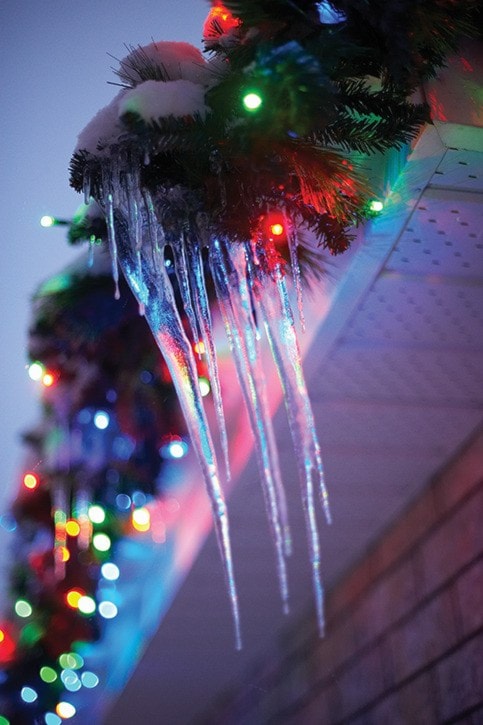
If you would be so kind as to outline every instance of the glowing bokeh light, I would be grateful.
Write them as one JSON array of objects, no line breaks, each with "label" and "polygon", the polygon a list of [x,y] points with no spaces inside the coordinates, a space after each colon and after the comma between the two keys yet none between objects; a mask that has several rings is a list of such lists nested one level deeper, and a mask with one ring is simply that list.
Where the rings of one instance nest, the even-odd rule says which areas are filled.
[{"label": "glowing bokeh light", "polygon": [[69,719],[73,717],[76,713],[76,708],[70,703],[66,701],[62,701],[57,704],[56,708],[56,712],[60,718],[65,719]]},{"label": "glowing bokeh light", "polygon": [[101,552],[106,552],[110,549],[111,545],[111,540],[109,536],[103,533],[98,533],[93,536],[92,543],[95,549]]},{"label": "glowing bokeh light", "polygon": [[60,725],[62,721],[62,720],[59,716],[54,713],[50,712],[47,712],[44,717],[45,723],[47,725]]},{"label": "glowing bokeh light", "polygon": [[80,527],[79,523],[75,520],[71,519],[66,522],[66,532],[69,536],[74,537],[78,536],[80,533]]},{"label": "glowing bokeh light", "polygon": [[70,669],[66,669],[62,671],[60,676],[63,684],[66,689],[71,692],[75,692],[81,689],[81,682],[76,672]]},{"label": "glowing bokeh light", "polygon": [[101,570],[101,574],[105,579],[110,581],[114,581],[118,579],[120,574],[120,571],[117,565],[111,562],[107,562],[102,565]]},{"label": "glowing bokeh light", "polygon": [[95,687],[99,684],[99,677],[94,673],[90,671],[85,671],[81,676],[81,682],[86,688],[91,689]]},{"label": "glowing bokeh light", "polygon": [[92,523],[97,524],[101,524],[105,521],[106,517],[106,513],[104,509],[100,505],[94,504],[89,507],[88,512],[88,516]]},{"label": "glowing bokeh light", "polygon": [[40,362],[36,361],[29,365],[28,370],[28,374],[30,378],[34,381],[40,381],[45,371],[44,366]]},{"label": "glowing bokeh light", "polygon": [[12,659],[15,654],[16,648],[16,642],[10,634],[7,628],[3,629],[0,629],[0,685],[1,683],[2,665],[8,663]]},{"label": "glowing bokeh light", "polygon": [[102,410],[98,410],[94,415],[94,425],[100,430],[105,430],[109,425],[110,421],[110,417],[107,412]]},{"label": "glowing bokeh light", "polygon": [[273,235],[276,236],[280,236],[284,234],[284,226],[280,223],[275,223],[270,226],[270,230]]},{"label": "glowing bokeh light", "polygon": [[204,342],[200,340],[194,346],[194,348],[195,352],[201,355],[203,355],[205,352],[205,347]]},{"label": "glowing bokeh light", "polygon": [[180,439],[173,439],[163,446],[160,450],[161,455],[165,458],[169,458],[180,459],[186,455],[188,451],[188,444]]},{"label": "glowing bokeh light", "polygon": [[94,613],[96,609],[96,604],[94,599],[88,595],[84,595],[79,598],[77,605],[78,610],[83,614],[90,615]]},{"label": "glowing bokeh light", "polygon": [[147,525],[150,521],[150,513],[148,509],[144,507],[133,510],[132,517],[133,521],[140,525]]},{"label": "glowing bokeh light", "polygon": [[254,92],[248,92],[243,98],[243,104],[245,108],[249,111],[254,111],[260,108],[262,104],[262,98],[258,93]]},{"label": "glowing bokeh light", "polygon": [[63,546],[59,546],[57,549],[60,560],[64,563],[68,561],[70,558],[70,553],[67,547]]},{"label": "glowing bokeh light", "polygon": [[134,506],[138,508],[142,507],[146,504],[147,498],[145,494],[141,491],[134,491],[132,495],[132,502]]},{"label": "glowing bokeh light", "polygon": [[31,605],[24,599],[20,599],[16,601],[14,608],[16,613],[19,617],[26,618],[31,616],[33,610]]},{"label": "glowing bokeh light", "polygon": [[64,653],[59,656],[59,663],[62,669],[73,670],[81,668],[84,664],[84,660],[79,654],[72,652]]},{"label": "glowing bokeh light", "polygon": [[140,532],[145,532],[149,530],[150,526],[150,521],[151,519],[149,510],[144,507],[136,509],[132,512],[132,525],[134,529]]},{"label": "glowing bokeh light", "polygon": [[76,692],[81,689],[82,685],[78,677],[76,680],[70,680],[65,682],[64,685],[65,689],[70,692]]},{"label": "glowing bokeh light", "polygon": [[55,219],[53,216],[49,215],[43,215],[40,220],[40,225],[45,228],[47,228],[51,227],[55,225]]},{"label": "glowing bokeh light", "polygon": [[55,682],[58,677],[57,672],[52,668],[48,666],[43,666],[39,672],[41,680],[49,684]]},{"label": "glowing bokeh light", "polygon": [[120,510],[124,510],[125,511],[129,509],[131,505],[131,497],[126,494],[118,494],[116,497],[116,505]]},{"label": "glowing bokeh light", "polygon": [[210,392],[211,390],[211,386],[209,380],[205,377],[201,376],[200,378],[199,376],[199,384],[200,390],[202,397],[206,397]]},{"label": "glowing bokeh light", "polygon": [[35,489],[38,485],[39,483],[39,479],[34,473],[30,472],[29,472],[24,475],[23,482],[25,487],[31,490]]},{"label": "glowing bokeh light", "polygon": [[98,608],[101,616],[106,619],[112,619],[117,616],[118,612],[118,608],[113,602],[109,601],[101,601]]},{"label": "glowing bokeh light", "polygon": [[10,721],[5,717],[1,715],[0,716],[0,725],[10,725]]},{"label": "glowing bokeh light", "polygon": [[42,384],[46,387],[50,387],[54,384],[55,380],[54,375],[51,373],[47,372],[43,375],[42,380]]},{"label": "glowing bokeh light", "polygon": [[380,212],[383,210],[384,206],[383,202],[379,200],[372,200],[370,203],[369,207],[372,212]]},{"label": "glowing bokeh light", "polygon": [[81,589],[76,588],[69,590],[66,594],[66,600],[68,605],[72,608],[77,609],[78,607],[79,601],[86,593]]},{"label": "glowing bokeh light", "polygon": [[31,703],[35,702],[38,698],[38,693],[32,688],[27,686],[23,686],[21,690],[21,697],[23,701],[27,703]]}]

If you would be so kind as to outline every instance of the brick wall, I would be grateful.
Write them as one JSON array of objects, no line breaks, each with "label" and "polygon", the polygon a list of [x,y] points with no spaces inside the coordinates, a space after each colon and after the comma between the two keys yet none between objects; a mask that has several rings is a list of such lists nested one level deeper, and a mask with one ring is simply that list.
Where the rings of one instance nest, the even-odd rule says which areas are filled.
[{"label": "brick wall", "polygon": [[329,596],[327,604],[328,636],[323,640],[317,639],[312,622],[304,622],[281,637],[277,652],[247,674],[245,682],[214,705],[203,721],[212,725],[252,725],[263,724],[322,725],[334,723],[380,724],[483,723],[483,434],[479,434],[429,486],[344,579]]}]

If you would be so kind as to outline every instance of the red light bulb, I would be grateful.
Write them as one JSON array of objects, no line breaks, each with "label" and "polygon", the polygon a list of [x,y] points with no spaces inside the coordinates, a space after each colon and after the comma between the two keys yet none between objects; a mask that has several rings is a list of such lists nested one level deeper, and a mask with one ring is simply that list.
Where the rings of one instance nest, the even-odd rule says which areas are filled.
[{"label": "red light bulb", "polygon": [[282,236],[284,233],[284,226],[280,223],[277,222],[270,225],[270,231],[273,236]]},{"label": "red light bulb", "polygon": [[31,472],[29,472],[24,475],[23,480],[24,486],[28,489],[32,490],[36,488],[37,488],[38,484],[39,484],[39,480],[38,476]]}]

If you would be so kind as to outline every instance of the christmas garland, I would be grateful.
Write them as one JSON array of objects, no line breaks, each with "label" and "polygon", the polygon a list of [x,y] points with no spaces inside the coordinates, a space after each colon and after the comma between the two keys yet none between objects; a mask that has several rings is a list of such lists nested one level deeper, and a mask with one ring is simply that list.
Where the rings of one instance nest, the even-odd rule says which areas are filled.
[{"label": "christmas garland", "polygon": [[[0,624],[0,722],[15,725],[42,722],[51,725],[74,715],[70,694],[83,688],[92,689],[99,683],[99,676],[84,665],[84,645],[102,640],[105,623],[116,616],[119,604],[115,586],[120,570],[115,563],[118,543],[122,538],[150,534],[150,504],[164,495],[164,462],[185,456],[189,446],[171,379],[162,358],[150,343],[148,326],[139,315],[136,302],[124,284],[122,305],[113,301],[112,284],[101,249],[96,244],[93,269],[85,273],[85,262],[48,280],[35,295],[29,346],[29,374],[43,389],[43,415],[41,423],[23,436],[28,453],[19,491],[9,514],[1,516],[1,523],[14,536],[15,561],[10,571],[10,612]],[[70,229],[71,240],[101,239],[105,230],[98,218],[83,214]],[[198,374],[207,376],[201,359]]]},{"label": "christmas garland", "polygon": [[348,248],[353,225],[366,218],[371,192],[351,158],[351,152],[371,153],[400,147],[414,137],[423,123],[429,119],[427,107],[409,100],[414,89],[440,67],[462,33],[468,33],[475,2],[458,3],[453,0],[408,0],[401,2],[346,0],[331,3],[241,0],[214,6],[204,26],[204,44],[210,60],[205,61],[197,49],[184,43],[161,42],[133,49],[120,63],[117,73],[122,89],[113,102],[98,114],[80,136],[72,162],[72,186],[102,199],[103,169],[118,163],[121,175],[126,167],[139,166],[141,187],[158,197],[156,212],[165,227],[178,234],[179,217],[188,218],[203,238],[208,234],[238,240],[269,236],[270,215],[283,209],[292,229],[309,229],[319,244],[338,254]]}]

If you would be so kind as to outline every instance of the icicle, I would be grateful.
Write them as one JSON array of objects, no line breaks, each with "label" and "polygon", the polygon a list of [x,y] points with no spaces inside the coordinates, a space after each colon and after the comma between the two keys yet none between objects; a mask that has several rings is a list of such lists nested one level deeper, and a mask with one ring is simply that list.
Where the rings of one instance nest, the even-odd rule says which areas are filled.
[{"label": "icicle", "polygon": [[119,259],[125,276],[138,301],[146,305],[146,318],[170,371],[189,430],[193,446],[196,451],[203,473],[214,516],[215,529],[222,558],[234,623],[237,650],[241,647],[240,622],[231,551],[227,511],[220,483],[215,453],[202,401],[193,351],[185,332],[177,309],[173,290],[164,264],[154,265],[152,256],[143,247],[142,254],[142,269],[140,274],[132,239],[129,237],[127,219],[117,211],[115,217],[119,250]]},{"label": "icicle", "polygon": [[[288,516],[288,510],[286,496],[280,469],[278,454],[276,454],[272,462],[279,501],[282,526],[284,533],[284,539],[285,555],[289,557],[292,553],[292,539]],[[255,264],[258,264],[255,245],[247,244],[245,250],[245,257],[248,287],[250,294],[250,303],[253,309],[257,309],[255,302],[256,277],[254,268]],[[267,429],[269,440],[269,444],[272,450],[277,451],[276,442],[272,424],[270,423]],[[257,340],[262,339],[257,324]]]},{"label": "icicle", "polygon": [[153,257],[152,259],[154,267],[156,267],[156,255],[159,254],[160,250],[158,242],[158,232],[159,226],[157,220],[153,202],[151,195],[147,189],[142,189],[142,195],[144,203],[144,208],[146,212],[146,220],[149,237],[150,246]]},{"label": "icicle", "polygon": [[[304,378],[301,356],[295,331],[293,318],[286,285],[285,278],[279,273],[277,284],[282,305],[281,316],[285,324],[277,329],[279,333],[284,333],[280,341],[281,351],[281,358],[286,366],[285,379],[290,380],[290,369],[292,369],[295,387],[292,393],[287,399],[287,405],[292,413],[295,423],[304,420],[302,428],[294,437],[294,446],[297,450],[298,442],[302,441],[306,452],[303,459],[311,461],[311,466],[317,477],[320,497],[325,516],[328,524],[332,522],[321,454],[320,445],[318,441],[312,409]],[[283,350],[290,352],[288,357],[283,355]],[[289,401],[299,402],[292,406]],[[304,411],[300,413],[300,419],[298,415],[299,411]],[[305,432],[304,437],[299,434]],[[312,456],[308,455],[311,450]]]},{"label": "icicle", "polygon": [[194,342],[198,341],[200,337],[199,325],[193,307],[186,260],[186,244],[183,232],[181,239],[171,243],[174,258],[175,270],[183,306],[190,326],[192,338]]},{"label": "icicle", "polygon": [[280,503],[278,493],[279,489],[274,480],[274,475],[278,468],[276,450],[273,446],[273,435],[269,431],[272,425],[267,402],[262,365],[258,347],[244,268],[244,253],[241,245],[228,245],[213,239],[211,250],[211,267],[219,304],[227,330],[238,373],[239,380],[246,402],[255,439],[266,507],[275,548],[280,588],[284,611],[288,611],[288,586],[285,559],[285,548],[280,519]]},{"label": "icicle", "polygon": [[91,194],[91,182],[90,175],[86,169],[83,176],[83,187],[84,201],[85,205],[89,205]]},{"label": "icicle", "polygon": [[90,238],[89,242],[88,259],[88,268],[92,268],[94,264],[94,256],[95,244],[96,240],[94,235],[93,234]]},{"label": "icicle", "polygon": [[[292,273],[296,292],[297,305],[302,332],[305,332],[305,318],[303,304],[302,284],[301,273],[298,254],[298,239],[296,231],[289,234],[288,241]],[[289,224],[287,219],[285,217],[285,228],[290,229]]]},{"label": "icicle", "polygon": [[191,237],[188,241],[186,248],[187,263],[189,279],[197,320],[203,342],[213,394],[214,401],[227,478],[231,478],[229,461],[228,438],[226,428],[215,346],[213,336],[211,315],[206,287],[204,271],[200,245],[197,239]]},{"label": "icicle", "polygon": [[319,629],[321,636],[324,630],[323,593],[320,575],[320,549],[314,503],[314,476],[318,482],[324,510],[327,519],[330,524],[330,515],[319,444],[317,438],[312,411],[304,380],[301,359],[293,323],[293,317],[289,302],[284,278],[280,270],[273,272],[276,276],[276,283],[266,275],[257,288],[258,295],[257,300],[284,392],[284,398],[299,469],[304,513],[306,524]]},{"label": "icicle", "polygon": [[114,219],[114,213],[113,194],[108,192],[105,199],[106,221],[107,228],[109,249],[111,254],[112,274],[115,287],[114,299],[120,299],[119,280],[118,257],[116,238]]}]

